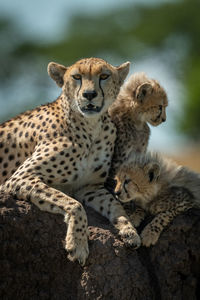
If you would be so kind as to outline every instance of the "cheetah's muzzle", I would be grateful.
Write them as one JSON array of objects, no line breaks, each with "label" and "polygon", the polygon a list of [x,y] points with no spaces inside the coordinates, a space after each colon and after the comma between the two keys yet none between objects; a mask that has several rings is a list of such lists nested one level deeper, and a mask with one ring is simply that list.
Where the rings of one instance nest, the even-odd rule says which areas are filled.
[{"label": "cheetah's muzzle", "polygon": [[81,108],[81,110],[82,112],[91,114],[94,113],[99,113],[102,109],[103,105],[102,103],[102,106],[96,106],[90,103],[89,104]]}]

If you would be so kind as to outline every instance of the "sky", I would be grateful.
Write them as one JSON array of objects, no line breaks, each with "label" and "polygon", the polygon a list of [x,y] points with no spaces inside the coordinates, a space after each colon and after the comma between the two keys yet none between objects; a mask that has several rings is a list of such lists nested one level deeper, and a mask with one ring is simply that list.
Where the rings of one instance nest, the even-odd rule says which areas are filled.
[{"label": "sky", "polygon": [[[21,31],[25,34],[27,38],[36,39],[42,42],[46,40],[53,40],[59,39],[66,28],[69,21],[72,16],[79,13],[93,14],[110,10],[118,6],[122,7],[134,3],[150,3],[153,5],[159,2],[161,4],[170,0],[163,0],[115,0],[75,0],[71,1],[65,0],[36,0],[32,1],[28,0],[0,0],[0,15],[11,17],[19,32]],[[169,107],[167,110],[167,121],[158,127],[151,127],[150,149],[163,151],[168,153],[172,153],[179,150],[185,142],[184,138],[174,130],[174,121],[180,110],[181,105],[180,100],[184,90],[180,83],[176,79],[172,71],[168,69],[161,57],[154,53],[150,56],[144,57],[142,61],[135,61],[131,58],[131,68],[130,73],[140,71],[145,71],[147,75],[153,78],[158,79],[167,92],[169,99]],[[24,85],[24,79],[20,81],[16,81],[13,91],[9,91],[10,103],[3,103],[3,94],[8,92],[8,90],[0,91],[0,101],[2,108],[1,114],[5,113],[4,110],[13,110],[13,104],[15,100],[15,105],[24,105],[20,101],[24,101],[25,97],[21,97],[21,93],[28,93],[31,89],[31,82],[27,75],[27,86],[26,90],[20,89],[20,85]],[[58,95],[58,90],[53,83],[50,92],[53,101]]]}]

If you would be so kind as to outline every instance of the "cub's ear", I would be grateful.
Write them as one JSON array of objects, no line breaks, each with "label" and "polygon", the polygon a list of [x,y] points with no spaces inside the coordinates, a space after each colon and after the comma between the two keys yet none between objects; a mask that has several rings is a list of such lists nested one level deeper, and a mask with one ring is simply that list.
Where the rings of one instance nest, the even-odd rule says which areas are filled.
[{"label": "cub's ear", "polygon": [[117,67],[116,68],[118,72],[119,76],[119,82],[120,86],[123,84],[125,79],[128,74],[130,65],[130,62],[126,62]]},{"label": "cub's ear", "polygon": [[142,84],[138,87],[137,87],[136,91],[136,95],[137,99],[141,101],[141,102],[145,99],[146,95],[152,94],[151,93],[153,88],[151,84],[149,83],[144,83]]},{"label": "cub's ear", "polygon": [[56,82],[59,87],[62,87],[64,83],[63,77],[67,69],[68,68],[64,66],[56,63],[54,62],[50,62],[48,65],[48,66],[47,70],[50,77]]},{"label": "cub's ear", "polygon": [[160,168],[159,164],[155,163],[151,163],[149,164],[145,167],[147,175],[149,179],[149,182],[155,182],[158,178],[160,174]]}]

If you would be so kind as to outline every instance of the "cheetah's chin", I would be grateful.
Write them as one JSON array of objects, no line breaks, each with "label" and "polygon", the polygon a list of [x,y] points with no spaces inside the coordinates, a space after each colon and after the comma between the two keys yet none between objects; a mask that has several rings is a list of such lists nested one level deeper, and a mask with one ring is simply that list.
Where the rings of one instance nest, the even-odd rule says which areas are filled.
[{"label": "cheetah's chin", "polygon": [[96,106],[92,104],[89,104],[85,106],[80,108],[83,113],[89,114],[93,114],[101,112],[101,111],[103,107],[103,105],[101,106]]}]

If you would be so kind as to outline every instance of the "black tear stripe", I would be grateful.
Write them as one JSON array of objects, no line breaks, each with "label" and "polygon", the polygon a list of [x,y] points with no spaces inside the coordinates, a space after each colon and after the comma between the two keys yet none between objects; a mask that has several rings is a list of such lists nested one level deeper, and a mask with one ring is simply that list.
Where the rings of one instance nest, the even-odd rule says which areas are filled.
[{"label": "black tear stripe", "polygon": [[157,117],[156,116],[155,122],[159,120],[162,114],[162,110]]},{"label": "black tear stripe", "polygon": [[77,92],[77,97],[78,97],[80,90],[82,86],[82,77],[80,80],[80,87]]},{"label": "black tear stripe", "polygon": [[104,92],[101,86],[101,79],[99,77],[99,86],[102,93],[103,99],[102,104],[102,108],[104,105]]}]

